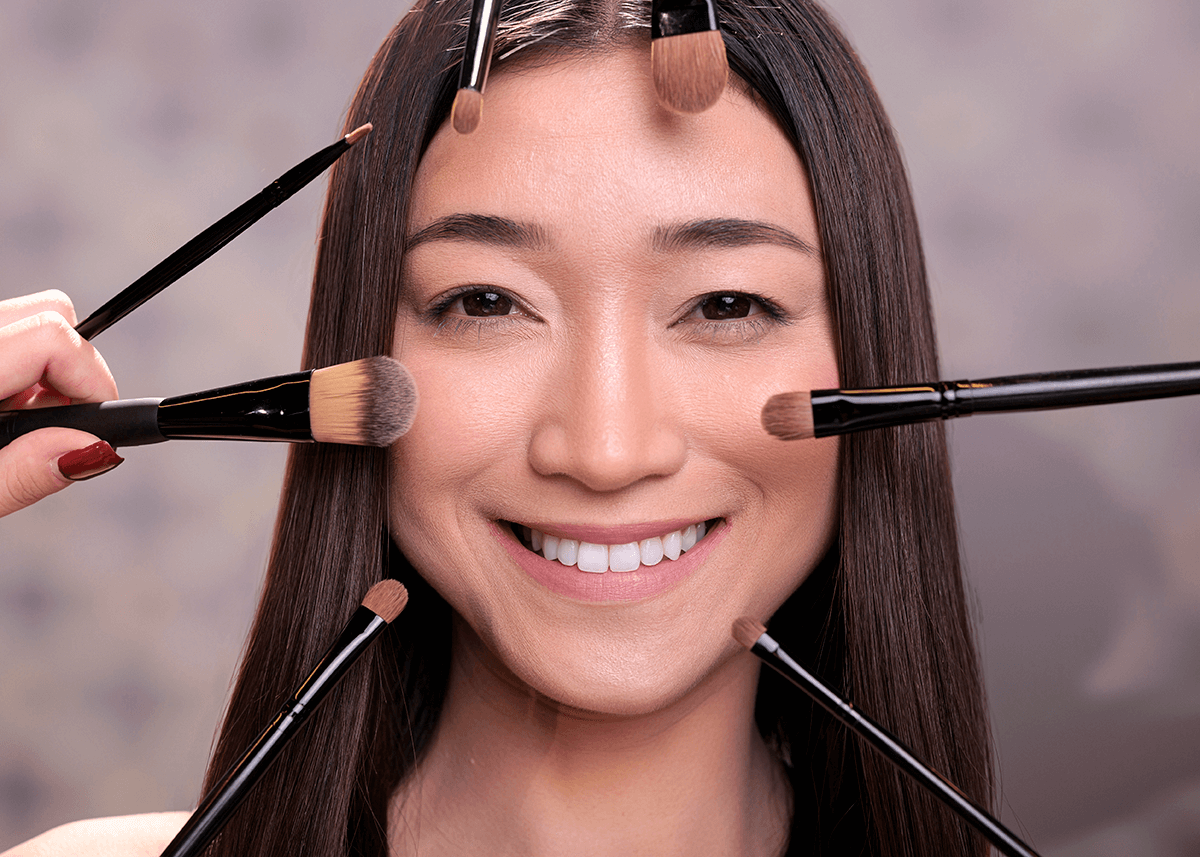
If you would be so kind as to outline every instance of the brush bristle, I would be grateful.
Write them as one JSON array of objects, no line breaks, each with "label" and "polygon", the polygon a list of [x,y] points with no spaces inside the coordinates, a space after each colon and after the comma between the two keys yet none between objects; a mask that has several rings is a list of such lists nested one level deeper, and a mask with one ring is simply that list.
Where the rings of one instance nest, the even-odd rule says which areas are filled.
[{"label": "brush bristle", "polygon": [[792,392],[772,396],[762,410],[761,417],[763,426],[768,433],[785,440],[807,439],[814,437],[814,426],[811,403],[811,394],[807,392]]},{"label": "brush bristle", "polygon": [[734,622],[732,632],[735,639],[746,649],[751,649],[766,630],[765,626],[758,622],[747,617],[741,617]]},{"label": "brush bristle", "polygon": [[720,98],[728,79],[728,67],[724,43],[720,30],[706,30],[698,32],[659,38],[651,42],[651,65],[655,89],[661,102],[674,111],[685,113],[700,113],[712,106]]},{"label": "brush bristle", "polygon": [[389,623],[390,623],[403,611],[407,604],[409,595],[406,588],[398,581],[391,579],[386,579],[370,587],[361,604]]},{"label": "brush bristle", "polygon": [[390,357],[373,357],[318,370],[313,373],[309,393],[310,422],[313,439],[321,442],[383,447],[389,446],[412,426],[417,406],[417,393],[414,381],[403,365]]},{"label": "brush bristle", "polygon": [[463,134],[468,134],[474,131],[481,121],[483,105],[483,95],[474,89],[464,88],[457,91],[452,107],[451,114],[452,125],[457,132]]},{"label": "brush bristle", "polygon": [[372,123],[365,123],[352,131],[344,137],[345,141],[348,145],[353,145],[373,129]]}]

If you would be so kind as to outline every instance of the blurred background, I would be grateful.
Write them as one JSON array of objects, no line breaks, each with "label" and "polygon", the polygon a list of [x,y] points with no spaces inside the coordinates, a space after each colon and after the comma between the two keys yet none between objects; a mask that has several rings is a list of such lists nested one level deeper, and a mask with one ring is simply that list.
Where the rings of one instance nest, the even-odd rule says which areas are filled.
[{"label": "blurred background", "polygon": [[[924,229],[946,377],[979,377],[1022,372],[1200,359],[1200,6],[1188,0],[891,0],[838,0],[830,3],[873,74],[906,152]],[[1200,401],[1184,399],[958,422],[950,431],[966,561],[979,621],[1007,819],[1047,856],[1200,854],[1200,412]],[[405,4],[295,0],[108,0],[4,0],[0,16],[0,298],[57,286],[73,296],[81,318],[188,238],[297,162],[335,139],[359,75]],[[136,449],[118,471],[0,522],[0,850],[68,819],[192,806],[260,583],[285,450],[271,445],[195,443]],[[323,183],[318,181],[160,297],[97,339],[126,396],[172,395],[297,368]]]}]

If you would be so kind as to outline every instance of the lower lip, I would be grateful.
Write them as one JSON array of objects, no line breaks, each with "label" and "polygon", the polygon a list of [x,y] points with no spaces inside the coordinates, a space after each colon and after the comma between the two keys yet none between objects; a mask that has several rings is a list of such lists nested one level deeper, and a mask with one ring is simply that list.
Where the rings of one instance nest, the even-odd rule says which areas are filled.
[{"label": "lower lip", "polygon": [[518,565],[534,580],[556,593],[572,599],[593,602],[624,602],[642,600],[661,594],[692,574],[723,539],[729,530],[727,522],[723,521],[692,548],[675,560],[664,560],[653,566],[640,566],[636,571],[595,573],[579,571],[576,567],[549,560],[521,545],[512,534],[492,521],[491,528],[501,544]]}]

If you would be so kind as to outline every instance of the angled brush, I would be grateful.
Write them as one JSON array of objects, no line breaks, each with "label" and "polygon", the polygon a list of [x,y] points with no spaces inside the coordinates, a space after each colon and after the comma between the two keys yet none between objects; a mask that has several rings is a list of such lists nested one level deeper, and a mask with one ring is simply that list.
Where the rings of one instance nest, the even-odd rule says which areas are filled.
[{"label": "angled brush", "polygon": [[1055,409],[1200,394],[1200,363],[1191,362],[1020,375],[979,380],[942,381],[893,387],[852,390],[818,390],[777,394],[769,399],[760,416],[767,432],[785,440],[812,438],[938,419],[946,419],[978,413]]},{"label": "angled brush", "polygon": [[70,427],[91,433],[115,447],[150,444],[172,439],[216,439],[335,443],[387,447],[412,426],[417,402],[415,384],[405,367],[389,357],[374,357],[316,370],[293,373],[165,399],[138,399],[0,412],[0,447],[18,436],[43,427]]},{"label": "angled brush", "polygon": [[718,24],[714,0],[653,0],[651,14],[651,64],[653,81],[659,100],[670,109],[683,113],[700,113],[715,104],[723,91],[729,75],[724,43]]},{"label": "angled brush", "polygon": [[456,131],[465,134],[473,132],[481,120],[483,105],[483,92],[492,57],[493,46],[499,19],[501,0],[474,0],[469,24],[460,73],[459,87],[451,109],[451,122]]},{"label": "angled brush", "polygon": [[305,160],[285,173],[253,197],[197,235],[116,295],[76,326],[75,330],[85,339],[90,339],[115,323],[203,262],[273,209],[300,190],[335,162],[352,146],[372,129],[371,124],[365,124]]}]

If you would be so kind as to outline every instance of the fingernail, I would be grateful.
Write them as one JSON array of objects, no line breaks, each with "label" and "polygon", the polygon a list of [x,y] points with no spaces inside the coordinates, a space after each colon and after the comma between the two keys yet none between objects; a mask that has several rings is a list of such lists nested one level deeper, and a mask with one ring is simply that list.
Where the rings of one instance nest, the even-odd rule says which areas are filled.
[{"label": "fingernail", "polygon": [[64,477],[72,481],[83,481],[97,476],[114,468],[125,460],[115,452],[111,445],[104,441],[99,441],[89,446],[65,454],[57,460],[57,466]]}]

